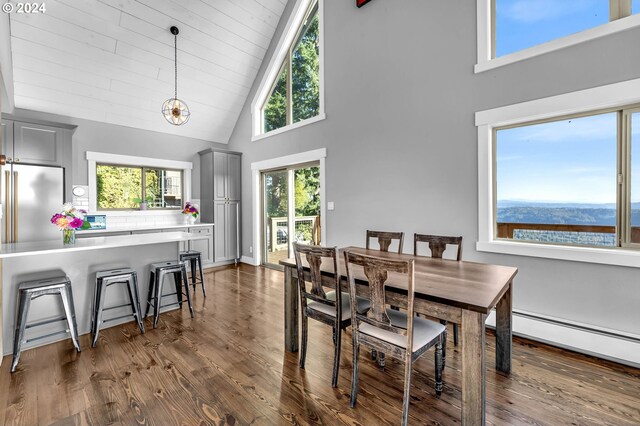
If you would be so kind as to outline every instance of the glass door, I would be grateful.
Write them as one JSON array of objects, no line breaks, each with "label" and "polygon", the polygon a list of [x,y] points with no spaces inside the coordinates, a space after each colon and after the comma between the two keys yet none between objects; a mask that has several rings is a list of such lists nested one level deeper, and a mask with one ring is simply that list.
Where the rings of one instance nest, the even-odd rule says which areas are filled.
[{"label": "glass door", "polygon": [[278,263],[281,259],[293,257],[292,246],[293,241],[317,245],[321,245],[320,218],[320,175],[319,164],[306,164],[275,170],[262,172],[263,235],[262,262],[265,266],[280,267]]}]

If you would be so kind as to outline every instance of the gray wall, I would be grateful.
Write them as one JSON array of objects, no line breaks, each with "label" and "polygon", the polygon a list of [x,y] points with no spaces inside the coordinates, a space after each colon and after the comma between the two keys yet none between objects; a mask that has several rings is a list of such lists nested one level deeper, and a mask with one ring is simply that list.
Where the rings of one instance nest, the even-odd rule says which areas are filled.
[{"label": "gray wall", "polygon": [[88,185],[88,164],[86,158],[86,152],[91,151],[127,155],[149,157],[193,162],[194,168],[192,172],[192,198],[200,198],[200,188],[199,157],[196,152],[209,148],[216,148],[227,149],[226,145],[202,140],[99,122],[18,109],[13,114],[23,119],[29,119],[42,120],[65,124],[71,124],[77,126],[72,138],[72,173],[67,175],[67,183],[77,185]]},{"label": "gray wall", "polygon": [[[327,217],[327,243],[334,245],[364,244],[365,229],[402,230],[410,238],[414,232],[464,235],[464,259],[515,266],[520,269],[515,284],[515,307],[522,310],[640,334],[640,279],[638,269],[475,252],[478,231],[477,135],[473,115],[477,111],[640,77],[640,30],[632,30],[475,75],[472,68],[476,62],[476,1],[375,0],[358,10],[351,1],[325,0],[325,88],[327,120],[251,143],[250,104],[294,3],[290,0],[265,60],[231,138],[229,149],[243,151],[243,255],[251,257],[252,236],[250,163],[327,146],[328,154],[326,165],[326,201],[334,201],[336,207]],[[411,243],[405,242],[405,251],[412,251]]]}]

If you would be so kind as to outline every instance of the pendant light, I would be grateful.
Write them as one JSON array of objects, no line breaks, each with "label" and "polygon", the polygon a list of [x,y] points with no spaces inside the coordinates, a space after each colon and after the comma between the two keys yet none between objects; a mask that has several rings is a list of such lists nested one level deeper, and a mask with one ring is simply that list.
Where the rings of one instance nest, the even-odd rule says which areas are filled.
[{"label": "pendant light", "polygon": [[164,102],[162,108],[162,112],[166,120],[170,123],[177,126],[184,124],[190,119],[190,112],[186,103],[177,97],[177,36],[179,32],[178,27],[172,26],[169,31],[174,35],[174,47],[175,69],[175,76],[174,97]]}]

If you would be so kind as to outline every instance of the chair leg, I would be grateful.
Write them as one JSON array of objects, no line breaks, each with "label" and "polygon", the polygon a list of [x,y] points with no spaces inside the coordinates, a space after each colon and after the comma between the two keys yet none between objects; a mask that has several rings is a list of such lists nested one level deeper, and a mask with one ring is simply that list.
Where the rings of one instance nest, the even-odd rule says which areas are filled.
[{"label": "chair leg", "polygon": [[334,363],[332,382],[332,387],[337,387],[339,372],[340,357],[341,347],[341,343],[342,329],[339,324],[334,328],[334,331],[336,338],[335,344]]},{"label": "chair leg", "polygon": [[353,408],[355,407],[357,400],[357,396],[359,384],[359,366],[358,362],[360,345],[357,340],[356,330],[353,330],[353,357],[352,380],[352,384],[350,402],[350,407]]},{"label": "chair leg", "polygon": [[408,422],[408,414],[410,402],[410,393],[412,370],[412,354],[407,353],[406,357],[405,366],[404,388],[403,409],[402,425],[406,426]]},{"label": "chair leg", "polygon": [[13,356],[11,368],[11,373],[15,373],[20,357],[22,344],[23,342],[29,307],[31,302],[30,296],[24,291],[20,292],[18,313],[16,321],[14,336],[14,341]]},{"label": "chair leg", "polygon": [[458,346],[459,337],[458,336],[458,332],[459,332],[458,328],[458,324],[454,324],[453,327],[454,345],[457,346]]},{"label": "chair leg", "polygon": [[[443,333],[442,355],[442,360],[443,364],[443,368],[446,362],[446,355],[448,335],[448,321],[444,320],[441,320],[440,323],[445,326],[445,329]],[[454,338],[455,336],[455,330],[456,325],[454,323]]]},{"label": "chair leg", "polygon": [[182,272],[182,278],[184,283],[185,293],[186,296],[189,309],[191,318],[194,318],[194,313],[193,306],[190,294],[189,284],[185,265],[181,268]]},{"label": "chair leg", "polygon": [[127,286],[130,302],[131,308],[137,324],[142,334],[144,334],[144,328],[142,323],[140,319],[140,310],[139,305],[137,302],[137,288],[136,277],[134,273],[127,281]]},{"label": "chair leg", "polygon": [[[182,288],[184,276],[183,278],[182,274],[182,270],[172,273],[174,280],[176,295],[180,309],[182,309],[183,303],[183,292]],[[188,279],[187,281],[187,287],[188,285]]]},{"label": "chair leg", "polygon": [[157,324],[159,319],[160,310],[162,294],[164,279],[166,274],[164,272],[160,272],[155,274],[154,285],[154,289],[155,297],[154,302],[154,306],[153,329],[157,328]]},{"label": "chair leg", "polygon": [[204,277],[203,275],[202,262],[200,257],[198,257],[198,269],[199,271],[201,284],[204,297],[206,297],[206,293]]},{"label": "chair leg", "polygon": [[441,395],[443,388],[443,374],[444,364],[443,347],[446,343],[443,335],[440,335],[439,340],[435,348],[435,390],[437,395]]},{"label": "chair leg", "polygon": [[139,289],[137,277],[137,273],[134,272],[132,280],[133,282],[133,292],[135,297],[135,301],[138,315],[137,319],[139,328],[142,334],[145,334],[144,322],[141,316],[142,311],[141,310],[140,297],[139,293]]},{"label": "chair leg", "polygon": [[92,347],[96,347],[97,345],[100,329],[102,321],[103,308],[106,291],[106,286],[103,280],[101,279],[97,282],[96,295],[94,310],[94,319],[92,335]]},{"label": "chair leg", "polygon": [[383,369],[384,369],[386,364],[385,359],[385,354],[382,352],[378,352],[377,356],[378,366]]},{"label": "chair leg", "polygon": [[308,317],[302,312],[302,323],[300,353],[299,367],[303,369],[305,368],[306,354],[307,350],[308,330]]},{"label": "chair leg", "polygon": [[195,293],[197,281],[196,268],[196,258],[192,258],[189,262],[190,263],[191,277],[194,293]]},{"label": "chair leg", "polygon": [[72,341],[78,353],[81,351],[78,336],[78,331],[77,327],[75,310],[71,285],[69,284],[62,289],[61,294],[63,304]]},{"label": "chair leg", "polygon": [[153,294],[155,287],[155,273],[150,271],[149,275],[148,292],[147,304],[144,319],[146,319],[150,311],[151,303],[153,299]]},{"label": "chair leg", "polygon": [[371,351],[371,359],[372,361],[376,361],[377,359],[377,350],[372,348]]}]

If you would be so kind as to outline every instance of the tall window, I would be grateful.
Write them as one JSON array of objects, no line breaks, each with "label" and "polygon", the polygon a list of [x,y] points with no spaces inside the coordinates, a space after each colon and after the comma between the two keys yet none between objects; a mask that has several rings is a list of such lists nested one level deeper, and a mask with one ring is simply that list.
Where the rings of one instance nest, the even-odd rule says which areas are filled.
[{"label": "tall window", "polygon": [[320,68],[319,63],[320,55],[318,0],[313,0],[310,4],[288,51],[277,77],[273,83],[269,95],[260,109],[262,134],[320,115]]},{"label": "tall window", "polygon": [[495,190],[496,238],[560,244],[618,247],[640,243],[640,111],[635,108],[613,111],[495,129]]},{"label": "tall window", "polygon": [[179,170],[102,164],[96,164],[97,195],[97,206],[98,210],[121,209],[139,209],[144,201],[147,209],[180,209],[183,204],[183,172]]},{"label": "tall window", "polygon": [[493,50],[493,57],[499,57],[540,44],[598,26],[640,12],[640,0],[600,0],[492,0],[493,31],[494,37],[492,46]]}]

